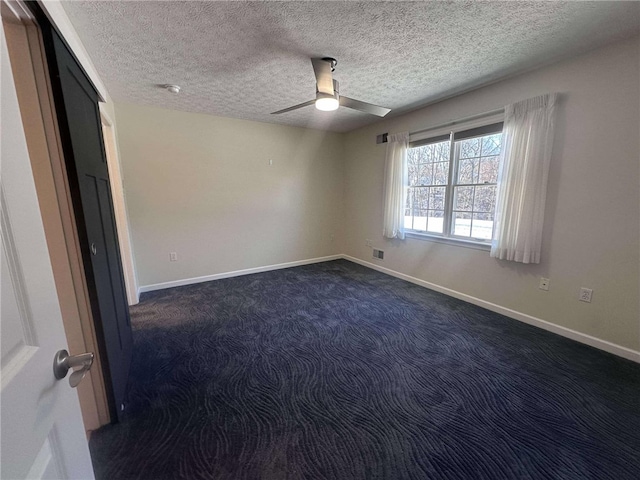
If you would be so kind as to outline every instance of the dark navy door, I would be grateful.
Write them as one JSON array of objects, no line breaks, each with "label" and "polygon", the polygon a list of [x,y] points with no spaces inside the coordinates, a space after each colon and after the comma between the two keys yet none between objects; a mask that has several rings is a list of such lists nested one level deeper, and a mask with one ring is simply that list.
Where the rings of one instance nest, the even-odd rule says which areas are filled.
[{"label": "dark navy door", "polygon": [[52,84],[52,88],[77,225],[92,308],[108,392],[112,420],[121,418],[132,354],[132,335],[116,228],[98,102],[98,94],[80,66],[56,32],[43,26],[43,34]]}]

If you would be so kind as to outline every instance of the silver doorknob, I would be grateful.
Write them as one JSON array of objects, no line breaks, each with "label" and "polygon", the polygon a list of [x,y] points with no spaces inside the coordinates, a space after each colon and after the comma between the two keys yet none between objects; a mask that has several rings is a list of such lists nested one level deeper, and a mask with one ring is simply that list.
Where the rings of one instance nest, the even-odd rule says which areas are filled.
[{"label": "silver doorknob", "polygon": [[94,353],[86,353],[75,355],[69,355],[66,350],[60,350],[55,354],[53,365],[54,374],[55,378],[59,380],[65,378],[69,370],[77,367],[81,367],[72,373],[69,380],[69,383],[72,388],[76,387],[84,377],[91,367],[93,363],[94,357]]}]

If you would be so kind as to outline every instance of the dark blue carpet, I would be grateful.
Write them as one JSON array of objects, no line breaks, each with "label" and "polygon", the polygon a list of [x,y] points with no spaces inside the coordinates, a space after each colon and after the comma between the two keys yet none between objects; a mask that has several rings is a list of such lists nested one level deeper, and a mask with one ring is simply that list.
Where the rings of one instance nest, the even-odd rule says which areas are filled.
[{"label": "dark blue carpet", "polygon": [[95,431],[90,443],[96,474],[99,479],[413,479],[636,479],[640,477],[640,365],[633,363],[443,295],[342,260],[228,279],[144,294],[140,304],[132,308],[135,348],[125,421]]}]

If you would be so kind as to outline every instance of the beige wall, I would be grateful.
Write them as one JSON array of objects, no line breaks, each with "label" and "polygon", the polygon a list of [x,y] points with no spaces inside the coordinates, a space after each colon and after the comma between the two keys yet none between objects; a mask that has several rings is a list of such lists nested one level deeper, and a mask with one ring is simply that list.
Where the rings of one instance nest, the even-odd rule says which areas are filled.
[{"label": "beige wall", "polygon": [[[305,129],[125,104],[115,104],[124,184],[139,285],[143,287],[154,284],[331,255],[341,253],[343,184],[343,135]],[[178,262],[169,262],[169,252],[178,253]]]},{"label": "beige wall", "polygon": [[[640,255],[640,144],[640,43],[637,37],[576,58],[494,84],[345,135],[117,103],[118,135],[138,278],[142,286],[343,253],[466,295],[634,350],[640,350],[639,277]],[[499,108],[508,103],[549,92],[561,93],[548,193],[541,265],[523,265],[491,259],[486,251],[410,238],[402,242],[382,238],[384,145],[375,145],[375,135],[385,132],[415,131]],[[364,239],[385,250],[385,261],[373,260]],[[576,297],[581,286],[594,289],[592,304],[579,302]],[[537,289],[540,276],[552,279],[548,293]],[[178,262],[169,262],[169,252],[178,252]]]},{"label": "beige wall", "polygon": [[[640,50],[637,38],[606,47],[581,57],[503,81],[420,110],[349,133],[346,138],[345,205],[345,253],[373,263],[371,249],[365,246],[365,239],[374,239],[374,246],[385,249],[384,267],[635,350],[640,350],[639,311],[639,222],[640,218],[639,175]],[[416,239],[393,241],[382,238],[384,145],[375,145],[375,135],[385,132],[414,131],[498,108],[512,102],[548,92],[560,92],[561,98],[548,189],[542,259],[541,265],[524,265],[490,259],[488,252]],[[577,297],[581,285],[594,290],[592,304],[578,302]],[[539,276],[550,277],[550,290],[545,292],[538,289]]]}]

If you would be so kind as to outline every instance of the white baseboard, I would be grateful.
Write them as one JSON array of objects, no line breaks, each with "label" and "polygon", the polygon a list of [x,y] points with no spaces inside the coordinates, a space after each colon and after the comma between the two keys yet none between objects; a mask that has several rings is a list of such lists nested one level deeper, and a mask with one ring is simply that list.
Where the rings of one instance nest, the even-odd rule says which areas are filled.
[{"label": "white baseboard", "polygon": [[342,258],[381,272],[459,299],[486,309],[543,329],[562,336],[616,355],[640,364],[640,352],[564,327],[546,321],[478,298],[407,275],[348,255],[341,255]]},{"label": "white baseboard", "polygon": [[640,352],[564,327],[552,323],[481,299],[386,268],[376,264],[343,254],[334,255],[246,269],[204,276],[142,286],[138,290],[138,297],[141,293],[175,287],[251,274],[317,263],[339,259],[345,259],[392,276],[470,303],[486,309],[543,329],[562,336],[605,351],[640,364]]},{"label": "white baseboard", "polygon": [[138,290],[138,296],[142,293],[169,288],[199,283],[257,273],[299,266],[329,261],[343,258],[343,254],[334,255],[309,259],[246,269],[220,273],[216,274],[178,280],[142,286]]}]

